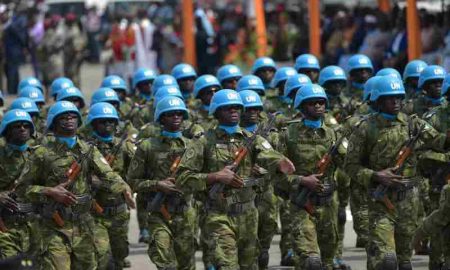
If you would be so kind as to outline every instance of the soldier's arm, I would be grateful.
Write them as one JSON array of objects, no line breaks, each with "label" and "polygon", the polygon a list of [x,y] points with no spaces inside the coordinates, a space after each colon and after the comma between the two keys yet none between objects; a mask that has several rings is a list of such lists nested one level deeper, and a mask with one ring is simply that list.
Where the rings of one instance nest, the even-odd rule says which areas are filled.
[{"label": "soldier's arm", "polygon": [[205,168],[206,164],[204,160],[209,157],[205,154],[206,145],[206,141],[204,137],[200,139],[194,141],[195,143],[187,148],[183,159],[180,164],[176,180],[177,184],[183,192],[191,193],[201,191],[207,190],[207,181],[209,169]]},{"label": "soldier's arm", "polygon": [[270,173],[275,173],[278,167],[278,165],[281,160],[287,158],[283,154],[275,150],[272,146],[267,140],[260,136],[258,136],[253,147],[256,152],[256,162],[258,165],[268,169]]},{"label": "soldier's arm", "polygon": [[423,130],[420,135],[420,140],[424,143],[423,147],[427,149],[432,149],[438,151],[443,151],[447,146],[448,148],[448,141],[447,134],[445,133],[440,133],[427,122],[423,120],[416,117],[414,122],[415,128],[419,129],[422,126],[424,126]]},{"label": "soldier's arm", "polygon": [[150,190],[156,188],[157,181],[159,180],[149,179],[152,169],[156,160],[150,157],[153,153],[150,140],[146,140],[139,144],[135,154],[131,161],[127,174],[127,178],[131,186],[134,191],[139,191]]},{"label": "soldier's arm", "polygon": [[442,229],[450,224],[450,184],[447,184],[443,189],[441,195],[440,207],[431,213],[423,222],[422,227],[421,225],[422,229],[427,235],[434,231],[440,232]]}]

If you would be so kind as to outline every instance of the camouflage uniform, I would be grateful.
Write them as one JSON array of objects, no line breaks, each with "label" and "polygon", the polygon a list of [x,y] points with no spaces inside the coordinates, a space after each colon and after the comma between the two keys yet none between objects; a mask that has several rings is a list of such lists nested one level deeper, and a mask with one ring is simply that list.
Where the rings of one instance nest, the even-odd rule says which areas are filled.
[{"label": "camouflage uniform", "polygon": [[[195,212],[192,206],[192,194],[188,191],[181,197],[174,195],[166,195],[165,204],[171,216],[169,221],[165,218],[161,212],[153,211],[147,212],[148,216],[148,229],[150,233],[150,239],[148,253],[151,260],[159,269],[195,269],[195,253],[194,230],[193,226],[195,218]],[[182,159],[181,163],[193,157],[193,150],[189,148],[195,143],[186,137],[176,138],[170,138],[161,136],[150,138],[145,140],[139,145],[135,155],[132,160],[128,173],[128,178],[134,189],[149,205],[158,193],[155,190],[157,182],[170,176],[170,168],[174,160],[181,155]]]},{"label": "camouflage uniform", "polygon": [[[403,112],[406,114],[410,115],[415,114],[420,117],[421,117],[426,113],[432,109],[434,107],[440,106],[441,105],[436,105],[431,102],[431,101],[427,100],[426,96],[422,95],[418,96],[413,102],[407,102],[403,108]],[[446,105],[447,102],[443,99],[442,101],[442,105]]]},{"label": "camouflage uniform", "polygon": [[[184,137],[191,139],[196,138],[200,138],[204,133],[204,129],[199,125],[189,120],[184,120],[186,121],[183,121],[181,129]],[[137,137],[140,140],[159,136],[161,133],[161,126],[152,122],[153,123],[148,123],[141,127],[141,128]]]},{"label": "camouflage uniform", "polygon": [[64,37],[54,28],[46,29],[42,42],[38,44],[37,51],[37,56],[40,66],[42,73],[42,80],[44,85],[48,87],[52,82],[55,79],[63,75],[63,57]]},{"label": "camouflage uniform", "polygon": [[[69,149],[66,144],[60,142],[54,138],[50,138],[44,145],[38,147],[31,158],[29,163],[25,167],[23,173],[19,179],[17,190],[18,194],[24,196],[35,204],[42,206],[40,229],[43,237],[43,261],[42,265],[44,269],[95,269],[97,264],[94,243],[94,221],[90,213],[92,199],[90,175],[94,174],[101,180],[97,184],[98,189],[104,189],[115,194],[120,194],[129,188],[119,175],[114,173],[97,148],[89,146],[79,138],[73,148]],[[66,181],[66,173],[73,162],[80,156],[90,154],[82,163],[82,170],[75,180],[74,184],[67,188],[77,196],[77,203],[69,207],[64,207],[43,194],[43,190],[47,187],[54,187]],[[64,224],[57,224],[52,217],[56,210],[64,220]]]},{"label": "camouflage uniform", "polygon": [[199,109],[195,111],[191,111],[192,116],[190,119],[196,123],[202,126],[205,131],[207,131],[212,128],[213,128],[217,125],[217,121],[214,117],[209,115],[208,110],[205,110],[201,108],[199,108]]},{"label": "camouflage uniform", "polygon": [[[216,197],[206,193],[209,189],[206,178],[209,173],[221,170],[234,159],[234,154],[238,147],[242,146],[245,139],[250,137],[251,133],[238,128],[237,132],[230,135],[218,127],[214,130],[209,130],[201,144],[195,146],[195,155],[180,166],[179,185],[192,191],[203,192],[206,215],[202,229],[210,252],[207,263],[221,269],[257,269],[257,259],[258,253],[257,232],[258,212],[255,206],[254,201],[256,194],[252,186],[235,189],[225,186],[223,196]],[[266,168],[272,168],[283,156],[272,149],[271,145],[264,139],[258,136],[252,146],[248,154],[240,164],[238,174],[243,178],[251,176],[251,169],[255,163]]]},{"label": "camouflage uniform", "polygon": [[[292,228],[293,246],[295,254],[299,258],[296,262],[296,269],[307,269],[313,265],[322,263],[324,269],[332,269],[338,241],[337,224],[337,200],[336,185],[334,177],[335,166],[328,168],[326,173],[321,179],[322,183],[329,186],[328,194],[318,194],[313,192],[309,197],[315,208],[312,216],[306,212],[302,205],[297,205],[294,199],[298,194],[300,189],[305,188],[298,185],[298,175],[309,175],[317,172],[316,164],[327,152],[330,147],[336,140],[336,134],[333,129],[324,124],[318,129],[312,129],[304,125],[302,121],[298,123],[291,124],[283,135],[281,135],[281,139],[285,154],[291,159],[295,166],[297,175],[289,176],[287,182],[280,182],[281,188],[291,197],[290,217],[292,221]],[[345,149],[341,148],[339,152],[344,155]]]},{"label": "camouflage uniform", "polygon": [[[378,200],[369,200],[369,242],[366,248],[368,259],[368,269],[385,269],[397,263],[401,266],[407,267],[410,263],[412,254],[411,240],[417,225],[418,199],[418,183],[422,180],[416,176],[416,159],[414,155],[406,161],[402,174],[413,181],[401,188],[390,188],[386,194],[395,206],[395,211],[389,211],[384,203]],[[377,185],[371,180],[375,172],[394,166],[395,159],[400,149],[412,133],[421,126],[425,124],[425,128],[419,137],[428,147],[443,148],[446,138],[417,117],[410,117],[400,112],[394,121],[388,121],[378,114],[371,115],[350,137],[350,143],[347,156],[346,165],[347,170],[354,180],[359,181],[371,194]]]},{"label": "camouflage uniform", "polygon": [[77,24],[69,26],[65,30],[64,45],[63,49],[64,55],[64,75],[73,81],[75,85],[80,86],[80,67],[85,56],[84,51],[87,41],[85,34],[80,30]]}]

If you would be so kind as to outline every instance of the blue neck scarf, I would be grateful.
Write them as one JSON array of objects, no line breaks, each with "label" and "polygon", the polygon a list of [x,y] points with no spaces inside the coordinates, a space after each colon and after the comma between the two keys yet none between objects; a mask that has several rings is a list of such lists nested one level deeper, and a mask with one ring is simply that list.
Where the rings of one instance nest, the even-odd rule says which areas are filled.
[{"label": "blue neck scarf", "polygon": [[230,135],[238,132],[239,128],[239,127],[237,124],[233,126],[219,125],[219,129],[220,128],[226,132],[226,133]]},{"label": "blue neck scarf", "polygon": [[364,88],[364,83],[351,82],[351,85],[355,88],[359,90],[363,90]]},{"label": "blue neck scarf", "polygon": [[430,104],[437,105],[441,105],[442,103],[442,98],[431,98],[427,96],[425,96],[425,99],[430,102],[432,103]]},{"label": "blue neck scarf", "polygon": [[313,129],[317,129],[321,127],[322,125],[322,121],[321,119],[317,120],[315,120],[303,119],[303,121],[304,125],[308,127]]},{"label": "blue neck scarf", "polygon": [[29,146],[25,143],[26,144],[20,145],[12,144],[8,143],[8,147],[15,151],[23,152],[27,150]]},{"label": "blue neck scarf", "polygon": [[191,93],[187,92],[182,92],[183,99],[186,100],[190,98],[191,98]]},{"label": "blue neck scarf", "polygon": [[207,105],[204,105],[204,103],[201,107],[202,110],[209,112],[209,107],[211,106]]},{"label": "blue neck scarf", "polygon": [[112,142],[113,141],[113,137],[112,135],[108,136],[104,137],[106,136],[102,136],[98,134],[98,133],[94,131],[93,133],[95,137],[96,137],[103,142],[108,143]]},{"label": "blue neck scarf", "polygon": [[152,95],[150,94],[140,93],[140,97],[146,100],[146,101],[150,101],[152,97]]},{"label": "blue neck scarf", "polygon": [[163,137],[172,138],[180,138],[182,137],[182,133],[181,131],[175,132],[171,132],[164,130],[162,130],[161,134]]},{"label": "blue neck scarf", "polygon": [[61,143],[62,143],[66,144],[69,149],[71,149],[75,146],[77,137],[75,136],[71,137],[56,137],[57,140]]},{"label": "blue neck scarf", "polygon": [[281,100],[286,104],[292,104],[293,102],[291,98],[287,97],[283,97],[285,96],[281,97]]},{"label": "blue neck scarf", "polygon": [[394,120],[397,118],[397,114],[391,114],[380,112],[380,115],[387,120],[393,121]]},{"label": "blue neck scarf", "polygon": [[257,124],[252,124],[254,125],[251,125],[243,128],[246,130],[252,133],[256,131],[257,128]]}]

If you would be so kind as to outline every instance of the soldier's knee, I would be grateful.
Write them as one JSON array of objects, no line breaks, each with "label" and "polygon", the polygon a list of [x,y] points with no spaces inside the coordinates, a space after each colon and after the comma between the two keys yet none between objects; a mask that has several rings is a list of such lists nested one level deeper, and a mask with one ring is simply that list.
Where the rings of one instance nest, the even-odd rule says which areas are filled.
[{"label": "soldier's knee", "polygon": [[399,263],[399,270],[411,270],[413,269],[412,266],[411,262],[409,261],[405,262],[403,262]]},{"label": "soldier's knee", "polygon": [[263,249],[265,250],[261,250],[261,251],[258,258],[258,263],[260,268],[263,269],[267,268],[269,261],[269,253],[267,249]]},{"label": "soldier's knee", "polygon": [[397,258],[395,254],[393,253],[389,253],[385,254],[382,261],[378,267],[377,270],[396,270],[397,268]]},{"label": "soldier's knee", "polygon": [[304,269],[307,270],[321,270],[322,268],[321,258],[318,256],[309,256],[305,261],[305,265]]}]

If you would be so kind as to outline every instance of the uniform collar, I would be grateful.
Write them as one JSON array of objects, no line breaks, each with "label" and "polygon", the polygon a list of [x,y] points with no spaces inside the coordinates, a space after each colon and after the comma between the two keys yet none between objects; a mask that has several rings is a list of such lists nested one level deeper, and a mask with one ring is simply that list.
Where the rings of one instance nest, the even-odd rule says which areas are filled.
[{"label": "uniform collar", "polygon": [[227,133],[222,129],[217,126],[215,129],[215,130],[217,137],[222,138],[226,137],[239,136],[244,136],[244,132],[242,128],[238,126],[236,133],[230,135]]}]

